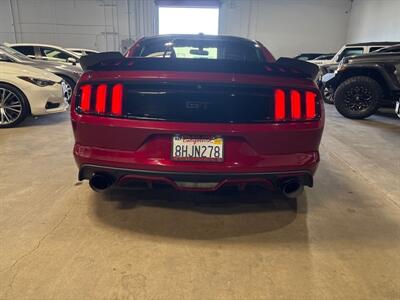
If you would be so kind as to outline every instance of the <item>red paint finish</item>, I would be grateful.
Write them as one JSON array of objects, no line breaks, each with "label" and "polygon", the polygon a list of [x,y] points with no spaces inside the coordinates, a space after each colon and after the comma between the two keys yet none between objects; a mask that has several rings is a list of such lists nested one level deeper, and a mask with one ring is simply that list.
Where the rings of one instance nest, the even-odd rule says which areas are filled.
[{"label": "red paint finish", "polygon": [[[91,89],[89,84],[106,84],[111,94],[111,109],[113,117],[91,115],[82,113],[75,109],[76,93],[72,99],[71,116],[75,138],[74,155],[78,166],[89,165],[153,172],[166,172],[216,174],[247,174],[251,173],[262,174],[280,172],[279,178],[292,177],[299,173],[314,174],[319,162],[319,154],[318,150],[324,126],[324,112],[320,94],[314,82],[306,79],[275,76],[204,72],[133,71],[91,71],[83,74],[75,92],[80,91],[80,109],[84,112],[89,110]],[[130,119],[117,117],[123,113],[123,101],[129,101],[129,94],[123,95],[123,84],[138,81],[171,82],[205,82],[253,85],[273,88],[275,98],[271,104],[272,113],[275,117],[276,122],[241,124],[220,123],[214,124]],[[171,160],[171,149],[172,137],[177,134],[199,136],[221,136],[224,140],[224,162],[191,162]],[[255,176],[247,180],[273,186],[275,183]],[[118,179],[121,184],[134,179],[136,175],[125,174]],[[236,181],[227,178],[218,183],[217,188],[225,184],[237,183],[242,184],[243,180]],[[179,189],[176,183],[165,175],[161,180]],[[102,111],[104,105],[100,101],[96,103],[96,111]],[[144,180],[153,180],[154,176],[147,178],[140,176]]]}]

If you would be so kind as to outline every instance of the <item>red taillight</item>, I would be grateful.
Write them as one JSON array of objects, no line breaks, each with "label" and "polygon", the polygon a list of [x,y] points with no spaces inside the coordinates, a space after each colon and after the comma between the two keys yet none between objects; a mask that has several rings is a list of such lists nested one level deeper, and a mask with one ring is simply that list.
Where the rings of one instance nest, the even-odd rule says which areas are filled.
[{"label": "red taillight", "polygon": [[290,94],[291,110],[291,117],[293,120],[297,120],[301,119],[301,99],[300,92],[296,90],[291,90]]},{"label": "red taillight", "polygon": [[[80,101],[78,100],[79,105],[77,107],[78,112],[97,114],[106,115],[118,116],[122,116],[123,112],[123,84],[120,83],[112,85],[103,84],[95,85],[85,84],[80,87]],[[91,92],[93,88],[94,92]]]},{"label": "red taillight", "polygon": [[80,107],[83,112],[87,112],[90,110],[91,98],[91,85],[84,85],[80,87],[81,91],[81,96]]},{"label": "red taillight", "polygon": [[98,86],[96,92],[96,112],[99,113],[104,114],[106,110],[106,104],[107,90],[107,86],[106,84],[102,84]]},{"label": "red taillight", "polygon": [[274,121],[305,121],[317,119],[319,118],[319,103],[317,100],[317,93],[310,91],[303,91],[295,89],[288,90],[280,89],[276,89],[274,93]]},{"label": "red taillight", "polygon": [[284,120],[285,118],[286,113],[285,106],[285,93],[283,90],[279,89],[275,90],[275,120],[279,121],[280,120]]},{"label": "red taillight", "polygon": [[306,119],[312,119],[316,117],[316,94],[312,92],[306,92]]},{"label": "red taillight", "polygon": [[123,89],[123,85],[121,84],[117,84],[113,86],[112,91],[111,114],[118,116],[122,115],[122,109]]}]

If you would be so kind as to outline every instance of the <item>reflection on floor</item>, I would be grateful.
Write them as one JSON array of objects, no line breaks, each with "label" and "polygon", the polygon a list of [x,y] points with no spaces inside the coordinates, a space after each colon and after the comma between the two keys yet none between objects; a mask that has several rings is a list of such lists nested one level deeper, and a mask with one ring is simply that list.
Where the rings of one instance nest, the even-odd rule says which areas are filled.
[{"label": "reflection on floor", "polygon": [[86,183],[76,182],[76,169],[71,152],[73,138],[67,113],[27,121],[22,127],[0,131],[1,178],[0,183],[0,299],[200,299],[261,299],[272,298],[293,299],[400,299],[400,162],[396,148],[400,150],[400,122],[391,114],[378,114],[365,121],[344,120],[331,106],[327,106],[326,130],[321,147],[321,164],[315,179],[316,186],[294,201],[289,201],[276,194],[255,190],[239,193],[231,190],[214,193],[182,193],[174,191],[138,191],[118,190],[103,194],[93,193]]}]

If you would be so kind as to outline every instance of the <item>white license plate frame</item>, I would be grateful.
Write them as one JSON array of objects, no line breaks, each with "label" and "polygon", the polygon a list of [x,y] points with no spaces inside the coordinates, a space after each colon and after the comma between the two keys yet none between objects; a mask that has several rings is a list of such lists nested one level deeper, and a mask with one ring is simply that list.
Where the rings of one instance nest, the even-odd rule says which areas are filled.
[{"label": "white license plate frame", "polygon": [[[224,139],[220,136],[196,136],[174,135],[171,142],[171,159],[174,161],[184,161],[207,162],[224,162]],[[179,152],[177,146],[181,146]]]}]

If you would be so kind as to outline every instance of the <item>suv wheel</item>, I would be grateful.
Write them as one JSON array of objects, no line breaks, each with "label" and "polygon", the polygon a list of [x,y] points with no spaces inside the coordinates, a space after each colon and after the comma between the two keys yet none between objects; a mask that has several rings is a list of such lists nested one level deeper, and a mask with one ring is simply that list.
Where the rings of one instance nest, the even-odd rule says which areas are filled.
[{"label": "suv wheel", "polygon": [[334,103],[339,113],[348,118],[357,119],[362,119],[368,117],[373,114],[378,110],[383,94],[380,84],[372,78],[364,76],[356,76],[348,79],[341,83],[337,89],[334,96]]},{"label": "suv wheel", "polygon": [[6,84],[0,84],[0,128],[5,128],[14,127],[25,119],[29,114],[29,107],[26,100],[24,95],[20,91],[14,87]]}]

